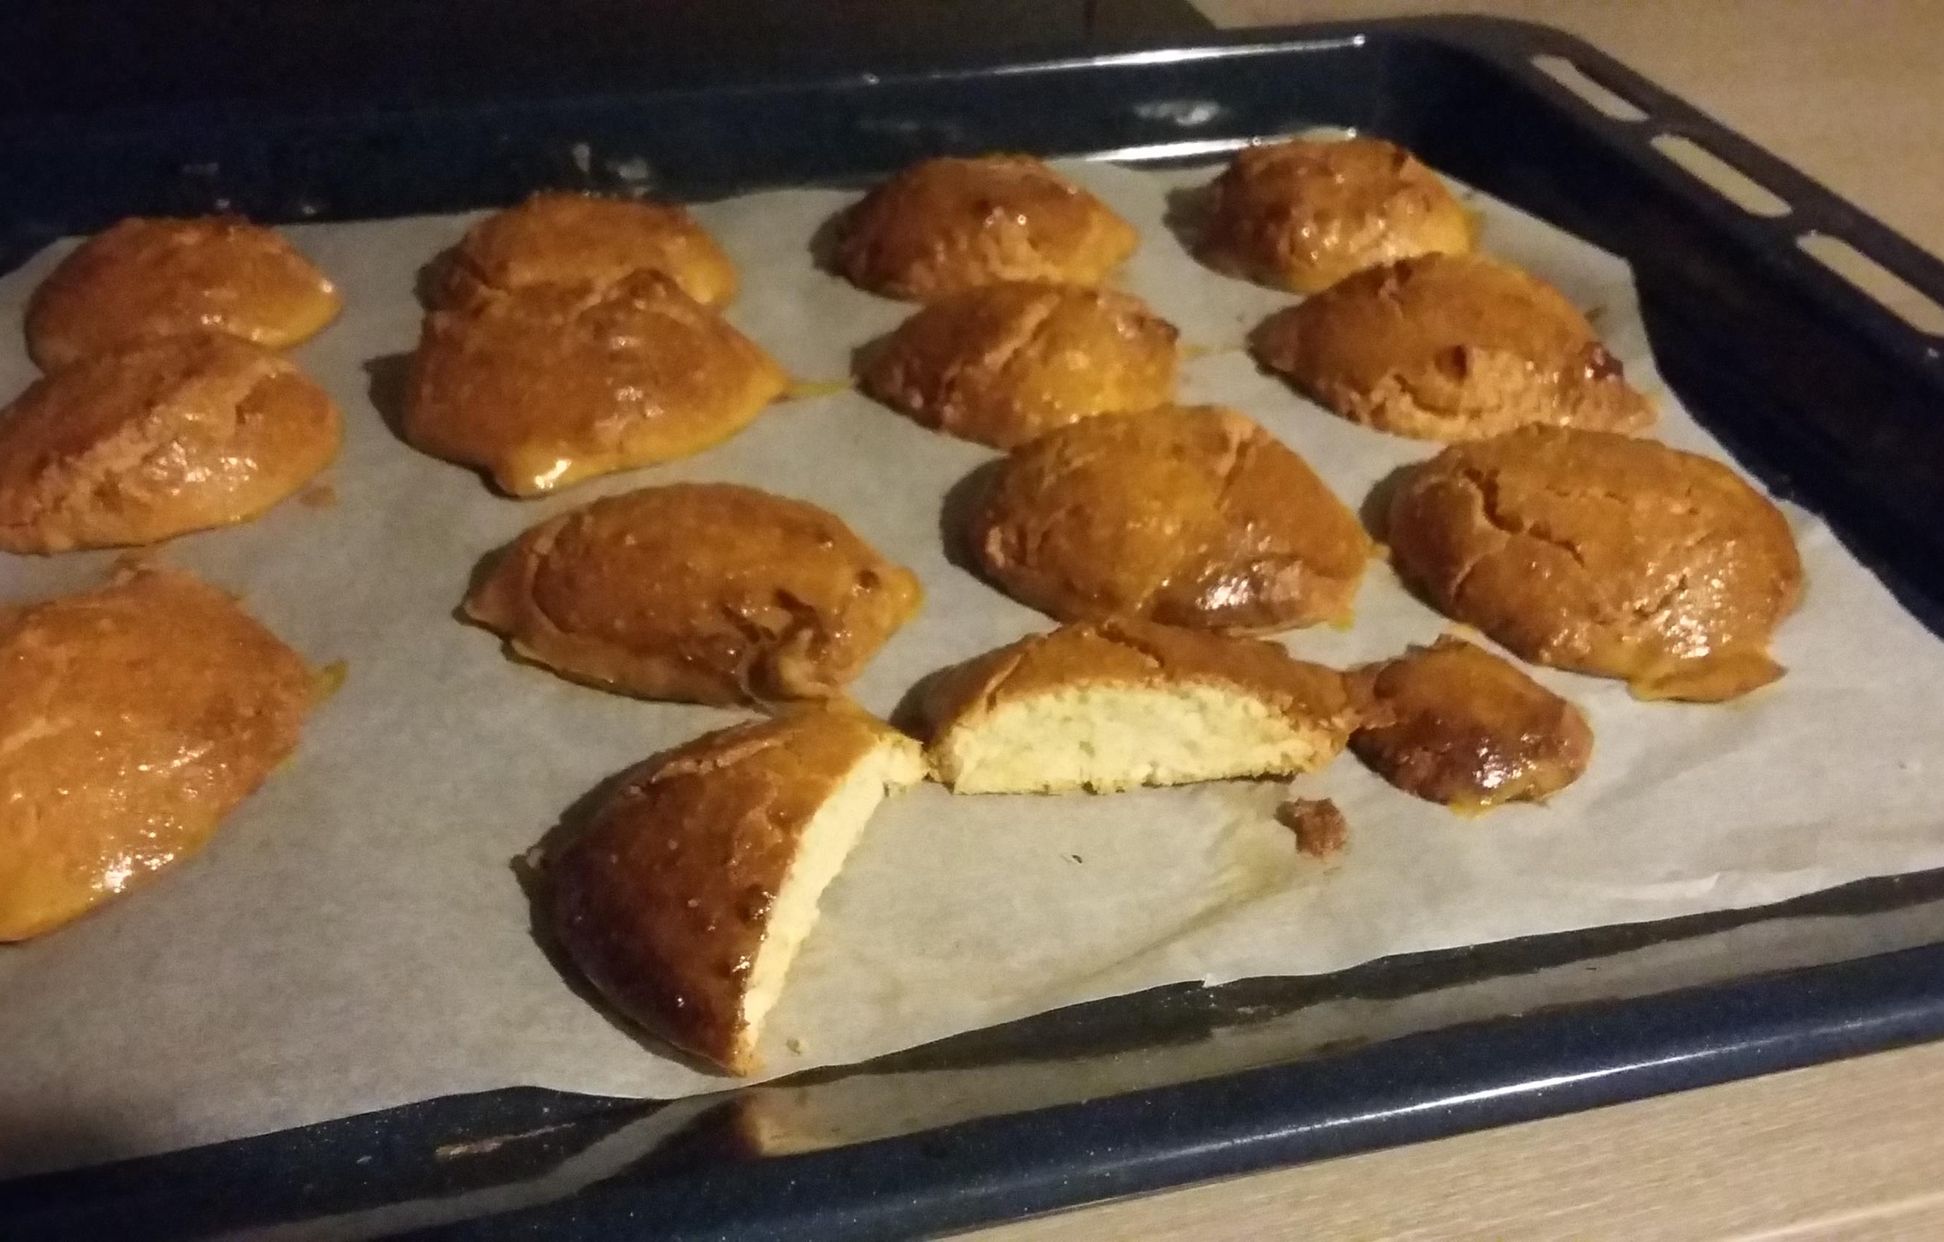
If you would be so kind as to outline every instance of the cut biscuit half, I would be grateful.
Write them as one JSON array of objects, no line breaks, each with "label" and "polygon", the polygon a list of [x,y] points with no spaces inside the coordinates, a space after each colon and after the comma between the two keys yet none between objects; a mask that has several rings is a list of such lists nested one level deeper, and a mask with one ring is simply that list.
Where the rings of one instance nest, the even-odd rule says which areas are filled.
[{"label": "cut biscuit half", "polygon": [[646,762],[624,776],[583,830],[547,862],[556,936],[578,967],[620,1013],[671,1042],[738,1075],[755,1071],[759,1038],[796,954],[818,919],[818,903],[886,795],[921,781],[926,771],[918,743],[853,707],[829,705],[711,733]]},{"label": "cut biscuit half", "polygon": [[1339,754],[1361,715],[1352,685],[1335,670],[1294,659],[1276,644],[1124,620],[1066,626],[991,652],[945,673],[925,706],[931,734],[927,754],[937,777],[957,793],[1103,792],[1149,785],[1174,785],[1223,779],[1287,776],[1319,769]]}]

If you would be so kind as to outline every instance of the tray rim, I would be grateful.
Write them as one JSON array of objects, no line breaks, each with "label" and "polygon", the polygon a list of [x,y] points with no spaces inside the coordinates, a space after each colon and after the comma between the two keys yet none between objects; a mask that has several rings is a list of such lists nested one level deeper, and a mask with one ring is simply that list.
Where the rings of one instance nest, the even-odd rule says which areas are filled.
[{"label": "tray rim", "polygon": [[[893,1236],[960,1228],[1107,1199],[1534,1119],[1944,1038],[1944,942],[1860,958],[1432,1031],[1239,1073],[963,1122],[930,1131],[764,1161],[781,1208],[748,1225],[793,1236]],[[793,89],[891,78],[937,80],[1283,53],[1364,43],[1371,36],[1422,39],[1503,66],[1543,53],[1561,53],[1650,113],[1661,132],[1690,133],[1795,205],[1785,232],[1716,198],[1669,163],[1664,173],[1671,189],[1762,245],[1790,279],[1847,311],[1853,327],[1921,373],[1944,378],[1940,341],[1911,329],[1878,302],[1782,240],[1812,228],[1839,236],[1942,305],[1944,262],[1794,168],[1578,37],[1536,22],[1492,17],[1440,16],[1220,30],[1187,43],[1037,59],[797,76],[785,73],[723,86],[681,86],[642,93],[703,95]],[[552,1203],[441,1229],[440,1236],[621,1236],[670,1192],[745,1209],[757,1190],[751,1165],[717,1171],[716,1186],[609,1183]],[[1318,1117],[1318,1102],[1339,1098],[1342,1070],[1384,1064],[1393,1089],[1335,1117]],[[87,116],[89,124],[178,123],[197,118],[252,124],[218,103]],[[1560,86],[1560,96],[1590,134],[1610,144],[1643,124],[1605,118]],[[0,1186],[116,1168],[116,1164],[0,1181]],[[1631,1059],[1613,1060],[1615,1039],[1637,1050]],[[420,116],[452,105],[401,108]],[[665,1234],[703,1237],[713,1226]]]}]

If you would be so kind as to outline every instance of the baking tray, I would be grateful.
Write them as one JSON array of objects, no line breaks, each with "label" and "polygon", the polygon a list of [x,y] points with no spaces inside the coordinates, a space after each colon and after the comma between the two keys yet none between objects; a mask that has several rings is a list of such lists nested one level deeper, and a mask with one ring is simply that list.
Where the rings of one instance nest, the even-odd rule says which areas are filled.
[{"label": "baking tray", "polygon": [[[30,1237],[180,1237],[260,1231],[273,1236],[886,1237],[935,1232],[1206,1178],[1428,1138],[1944,1036],[1944,872],[1865,882],[1774,907],[1383,960],[1335,976],[1163,989],[1069,1009],[855,1066],[667,1105],[515,1089],[424,1103],[273,1135],[0,1184],[0,1235]],[[1690,409],[1774,490],[1820,512],[1934,632],[1944,623],[1944,345],[1802,248],[1805,235],[1846,243],[1903,284],[1901,306],[1944,303],[1944,266],[1797,173],[1584,44],[1543,27],[1455,17],[1302,28],[1064,57],[784,73],[753,63],[683,85],[679,66],[635,82],[613,56],[579,79],[559,72],[368,84],[355,106],[266,82],[246,101],[126,103],[71,110],[58,124],[16,107],[0,118],[0,262],[129,213],[236,209],[273,222],[451,211],[511,200],[537,185],[627,186],[695,198],[777,183],[864,179],[926,154],[999,148],[1137,160],[1207,158],[1251,137],[1347,125],[1403,141],[1436,166],[1631,260],[1659,367]],[[1666,135],[1696,142],[1764,188],[1774,201],[1751,212],[1662,153]]]}]

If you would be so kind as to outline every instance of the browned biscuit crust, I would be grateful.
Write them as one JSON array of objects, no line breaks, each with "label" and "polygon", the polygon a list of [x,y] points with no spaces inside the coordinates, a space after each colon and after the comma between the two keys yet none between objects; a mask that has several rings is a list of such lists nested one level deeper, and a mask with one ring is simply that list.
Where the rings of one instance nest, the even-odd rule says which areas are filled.
[{"label": "browned biscuit crust", "polygon": [[1620,363],[1601,346],[1590,324],[1557,290],[1525,273],[1481,256],[1431,255],[1362,270],[1260,324],[1251,345],[1261,364],[1285,377],[1304,394],[1351,421],[1402,436],[1450,441],[1482,438],[1533,423],[1616,431],[1639,431],[1654,420],[1652,404],[1625,382]]},{"label": "browned biscuit crust", "polygon": [[970,522],[969,545],[986,573],[1016,599],[1064,621],[1133,616],[1168,624],[1240,633],[1262,633],[1348,617],[1372,545],[1356,518],[1298,456],[1243,416],[1219,407],[1166,407],[1133,414],[1100,415],[1056,430],[1012,452]]},{"label": "browned biscuit crust", "polygon": [[287,348],[313,336],[335,317],[342,303],[335,286],[277,233],[230,215],[187,219],[127,218],[84,243],[64,259],[34,292],[25,317],[29,355],[48,370],[129,341],[194,332],[220,332],[272,349]]},{"label": "browned biscuit crust", "polygon": [[1353,734],[1350,745],[1360,759],[1390,783],[1418,797],[1464,810],[1478,810],[1509,801],[1541,801],[1579,778],[1590,759],[1593,737],[1585,718],[1574,705],[1545,688],[1510,663],[1462,639],[1446,635],[1429,647],[1413,646],[1406,654],[1365,671],[1375,719]]},{"label": "browned biscuit crust", "polygon": [[470,617],[507,638],[516,652],[576,681],[642,697],[725,705],[834,696],[859,673],[885,641],[918,609],[923,591],[912,572],[885,559],[833,515],[813,505],[729,484],[678,484],[615,495],[554,517],[523,534],[472,591],[464,605]]},{"label": "browned biscuit crust", "polygon": [[312,677],[299,657],[221,592],[182,572],[145,569],[101,589],[0,611],[0,941],[16,941],[46,933],[143,884],[201,848],[225,817],[294,749],[312,694]]},{"label": "browned biscuit crust", "polygon": [[618,199],[561,191],[536,192],[519,205],[497,212],[473,225],[453,253],[443,276],[439,303],[447,308],[465,305],[485,291],[508,292],[539,284],[582,284],[606,288],[639,271],[661,272],[698,303],[720,307],[734,298],[738,275],[729,257],[683,206],[672,204]]},{"label": "browned biscuit crust", "polygon": [[805,829],[857,764],[876,748],[909,750],[907,781],[919,776],[916,744],[860,711],[821,707],[711,733],[633,768],[595,811],[587,827],[547,862],[553,928],[575,963],[620,1012],[679,1046],[739,1074],[756,1068],[745,1005],[755,967],[773,934],[772,915],[804,847]]},{"label": "browned biscuit crust", "polygon": [[1299,853],[1318,859],[1325,859],[1340,854],[1347,845],[1349,829],[1346,817],[1331,799],[1296,799],[1285,801],[1276,808],[1276,819],[1295,834]]},{"label": "browned biscuit crust", "polygon": [[924,424],[959,438],[1008,449],[1052,429],[1092,415],[1150,408],[1173,400],[1178,359],[1177,330],[1130,295],[1080,286],[1008,281],[955,293],[927,306],[905,321],[863,368],[859,377],[862,391]]},{"label": "browned biscuit crust", "polygon": [[1354,138],[1339,141],[1293,140],[1244,148],[1211,186],[1199,253],[1212,267],[1267,285],[1306,293],[1318,291],[1362,268],[1428,253],[1464,254],[1472,251],[1475,231],[1471,218],[1436,175],[1401,147],[1378,139]]},{"label": "browned biscuit crust", "polygon": [[409,385],[403,426],[407,440],[434,456],[481,468],[504,490],[516,496],[540,495],[590,477],[694,454],[729,437],[752,421],[786,386],[786,375],[765,353],[715,312],[695,301],[659,272],[638,272],[609,287],[541,285],[479,297],[460,309],[435,311],[427,316]]},{"label": "browned biscuit crust", "polygon": [[1097,285],[1132,253],[1138,242],[1134,229],[1093,195],[1067,181],[1040,160],[1028,156],[996,154],[972,158],[935,158],[915,163],[874,188],[846,214],[835,256],[836,271],[863,289],[893,297],[927,301],[963,289],[999,281],[1034,280]]},{"label": "browned biscuit crust", "polygon": [[1772,630],[1799,601],[1803,569],[1787,522],[1773,504],[1718,462],[1647,441],[1601,432],[1535,426],[1484,441],[1451,446],[1415,470],[1399,485],[1390,506],[1388,535],[1397,571],[1449,616],[1474,625],[1523,659],[1626,680],[1639,697],[1710,701],[1734,697],[1773,680],[1783,672],[1765,652]]},{"label": "browned biscuit crust", "polygon": [[129,343],[59,368],[39,380],[0,414],[0,549],[43,554],[78,548],[148,544],[191,531],[250,520],[293,493],[335,458],[341,439],[341,416],[327,395],[286,359],[236,338],[207,334]]}]

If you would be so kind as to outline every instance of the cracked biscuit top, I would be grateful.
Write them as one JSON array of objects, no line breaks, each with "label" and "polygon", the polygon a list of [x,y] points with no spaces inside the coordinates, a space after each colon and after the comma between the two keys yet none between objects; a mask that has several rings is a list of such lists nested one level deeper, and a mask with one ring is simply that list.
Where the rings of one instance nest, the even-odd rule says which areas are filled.
[{"label": "cracked biscuit top", "polygon": [[463,305],[487,290],[505,292],[538,284],[588,284],[606,288],[640,270],[656,271],[668,277],[695,301],[712,307],[728,303],[737,291],[736,268],[714,239],[680,205],[602,197],[574,192],[552,191],[534,194],[519,205],[492,214],[471,227],[456,248],[443,276],[440,304],[449,307]]},{"label": "cracked biscuit top", "polygon": [[922,591],[912,572],[885,559],[833,515],[813,505],[730,484],[674,484],[609,497],[559,515],[526,531],[479,580],[463,605],[469,617],[507,638],[513,651],[572,680],[641,697],[726,705],[835,696],[919,607]]},{"label": "cracked biscuit top", "polygon": [[971,518],[969,546],[988,576],[1021,602],[1068,622],[1133,616],[1166,624],[1236,633],[1264,633],[1348,617],[1372,545],[1357,520],[1301,458],[1245,417],[1221,407],[1167,407],[1130,414],[1101,415],[1055,430],[1011,453]]},{"label": "cracked biscuit top", "polygon": [[952,294],[920,310],[897,329],[860,371],[861,388],[869,395],[945,433],[1006,450],[1048,430],[1095,414],[1150,408],[1173,400],[1178,356],[1176,330],[1131,295],[1079,286],[1007,281]]},{"label": "cracked biscuit top", "polygon": [[[0,942],[31,939],[150,883],[202,849],[224,819],[292,753],[317,687],[303,660],[224,592],[182,571],[150,568],[123,573],[105,587],[17,606],[0,606]],[[199,898],[221,902],[222,879]]]},{"label": "cracked biscuit top", "polygon": [[1723,464],[1653,442],[1604,432],[1537,426],[1447,449],[1406,476],[1391,499],[1387,533],[1397,571],[1448,616],[1475,626],[1517,654],[1538,663],[1625,680],[1640,697],[1710,701],[1736,697],[1777,678],[1783,670],[1766,653],[1771,631],[1799,602],[1803,569],[1787,522],[1774,505]]},{"label": "cracked biscuit top", "polygon": [[333,460],[341,441],[341,416],[325,392],[286,358],[233,337],[204,333],[129,343],[58,368],[37,381],[0,414],[0,550],[37,553],[153,543],[189,532],[253,519],[297,490]]},{"label": "cracked biscuit top", "polygon": [[637,271],[610,285],[535,284],[502,293],[486,289],[456,309],[439,309],[426,316],[410,376],[402,422],[406,439],[427,454],[482,469],[504,491],[521,497],[543,494],[591,477],[695,454],[739,432],[785,389],[787,378],[776,362],[719,314],[686,294],[676,282],[656,271]]},{"label": "cracked biscuit top", "polygon": [[1621,365],[1601,344],[1589,322],[1560,292],[1529,274],[1484,257],[1435,254],[1366,269],[1263,321],[1251,338],[1259,362],[1341,417],[1393,434],[1448,442],[1481,438],[1530,424],[1564,425],[1614,431],[1637,431],[1653,422],[1652,404],[1625,381]]},{"label": "cracked biscuit top", "polygon": [[1209,188],[1208,210],[1199,250],[1202,258],[1214,268],[1274,287],[1313,293],[1362,268],[1422,253],[1469,253],[1475,232],[1468,214],[1434,173],[1400,146],[1368,137],[1339,140],[1298,139],[1244,148]]},{"label": "cracked biscuit top", "polygon": [[859,287],[891,297],[928,301],[952,292],[999,281],[1038,280],[1094,285],[1101,282],[1133,252],[1138,240],[1135,230],[1092,194],[1070,182],[1040,160],[1024,155],[993,154],[974,158],[933,158],[911,165],[874,188],[843,216],[834,269]]},{"label": "cracked biscuit top", "polygon": [[24,324],[30,355],[47,370],[128,342],[185,333],[222,333],[274,350],[293,346],[322,330],[338,313],[342,300],[334,285],[278,233],[232,215],[181,219],[127,218],[85,242],[66,257],[34,292]]}]

